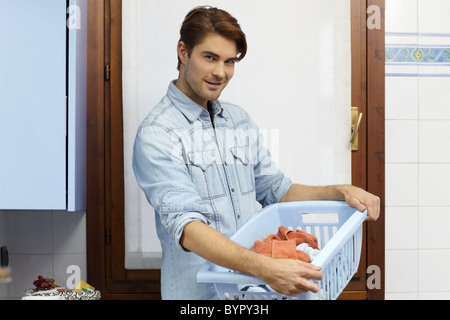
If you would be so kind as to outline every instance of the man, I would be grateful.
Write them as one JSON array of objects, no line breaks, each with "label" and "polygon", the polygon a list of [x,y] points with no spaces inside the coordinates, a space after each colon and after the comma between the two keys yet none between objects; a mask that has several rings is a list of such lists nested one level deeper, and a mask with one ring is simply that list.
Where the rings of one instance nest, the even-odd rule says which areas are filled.
[{"label": "man", "polygon": [[133,166],[138,183],[155,211],[157,230],[163,253],[161,276],[161,291],[163,299],[217,299],[213,284],[196,283],[196,275],[205,259],[222,266],[263,279],[275,290],[287,295],[291,295],[306,291],[317,292],[318,286],[310,279],[322,279],[320,268],[308,263],[289,259],[274,259],[239,246],[228,238],[257,210],[256,201],[263,206],[279,202],[309,200],[344,200],[351,206],[361,211],[368,210],[368,219],[375,220],[379,217],[380,203],[379,198],[361,189],[348,185],[316,187],[294,184],[274,165],[258,134],[258,128],[245,111],[237,106],[217,100],[233,76],[236,63],[244,58],[247,48],[246,39],[236,19],[223,10],[207,7],[198,7],[189,12],[183,23],[177,48],[179,77],[169,85],[167,93],[140,125],[135,142],[133,158]]}]

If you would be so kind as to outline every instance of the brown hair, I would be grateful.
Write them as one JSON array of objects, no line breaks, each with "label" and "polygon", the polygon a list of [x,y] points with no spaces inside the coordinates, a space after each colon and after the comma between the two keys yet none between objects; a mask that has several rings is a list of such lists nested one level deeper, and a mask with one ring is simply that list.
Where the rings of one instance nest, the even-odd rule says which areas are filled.
[{"label": "brown hair", "polygon": [[[201,6],[193,9],[187,14],[180,30],[180,41],[184,42],[188,50],[188,55],[189,57],[194,47],[201,42],[208,33],[217,33],[226,38],[235,41],[239,54],[238,59],[239,61],[243,59],[247,51],[247,46],[246,37],[237,20],[226,11],[212,7],[206,6]],[[180,59],[178,57],[178,71],[181,63]]]}]

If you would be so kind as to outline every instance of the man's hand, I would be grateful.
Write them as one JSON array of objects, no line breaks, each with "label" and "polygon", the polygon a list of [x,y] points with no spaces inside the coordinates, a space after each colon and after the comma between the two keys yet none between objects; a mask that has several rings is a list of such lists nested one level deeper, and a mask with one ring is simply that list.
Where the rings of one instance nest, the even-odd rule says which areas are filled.
[{"label": "man's hand", "polygon": [[352,186],[346,186],[344,193],[345,200],[349,206],[358,210],[362,212],[367,209],[368,215],[368,220],[375,221],[379,218],[380,212],[380,198],[360,188]]},{"label": "man's hand", "polygon": [[274,290],[280,293],[291,296],[304,292],[310,291],[317,293],[319,288],[317,284],[310,279],[321,280],[323,276],[321,272],[321,267],[320,267],[294,259],[276,259],[268,258],[268,262],[264,264],[268,267],[260,271],[264,272],[259,277],[268,283],[269,286]]},{"label": "man's hand", "polygon": [[376,221],[379,217],[380,213],[380,198],[358,187],[350,185],[315,186],[310,186],[295,184],[293,184],[280,202],[313,200],[345,200],[349,206],[362,212],[367,209],[368,213],[368,220]]}]

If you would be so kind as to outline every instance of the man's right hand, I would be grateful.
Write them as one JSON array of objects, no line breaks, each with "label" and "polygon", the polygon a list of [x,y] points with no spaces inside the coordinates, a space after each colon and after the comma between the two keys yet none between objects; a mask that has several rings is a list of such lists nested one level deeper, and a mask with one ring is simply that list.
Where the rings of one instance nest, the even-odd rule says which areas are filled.
[{"label": "man's right hand", "polygon": [[267,261],[266,268],[261,268],[262,274],[260,278],[267,282],[272,289],[278,292],[289,296],[298,294],[304,292],[310,291],[317,293],[319,288],[317,284],[310,279],[321,280],[323,276],[320,267],[294,259],[275,259],[269,258]]}]

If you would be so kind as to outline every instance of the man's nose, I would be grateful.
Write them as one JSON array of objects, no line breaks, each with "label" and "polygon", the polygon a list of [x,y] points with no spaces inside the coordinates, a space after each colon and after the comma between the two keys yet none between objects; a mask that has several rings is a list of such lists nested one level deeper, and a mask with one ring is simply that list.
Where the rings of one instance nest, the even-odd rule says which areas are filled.
[{"label": "man's nose", "polygon": [[217,63],[214,68],[213,71],[213,75],[219,78],[225,78],[225,67],[223,63]]}]

